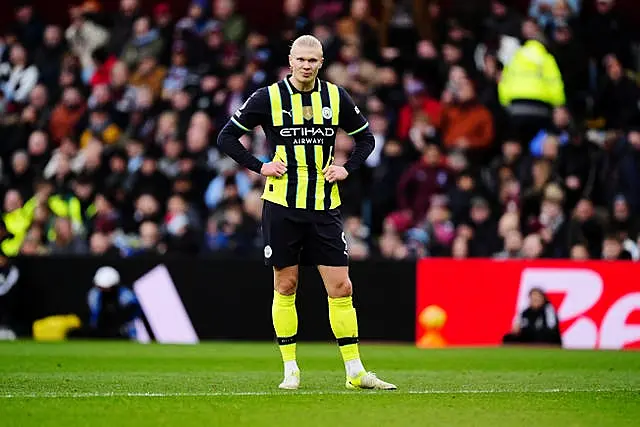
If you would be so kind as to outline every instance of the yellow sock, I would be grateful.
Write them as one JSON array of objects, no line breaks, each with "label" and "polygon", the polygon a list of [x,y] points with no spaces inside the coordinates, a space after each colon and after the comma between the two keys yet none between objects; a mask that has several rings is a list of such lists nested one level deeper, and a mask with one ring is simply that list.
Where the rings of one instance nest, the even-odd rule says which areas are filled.
[{"label": "yellow sock", "polygon": [[297,313],[295,303],[295,294],[287,296],[274,291],[274,296],[272,308],[272,315],[273,323],[283,362],[296,361],[296,339],[298,324]]},{"label": "yellow sock", "polygon": [[359,360],[360,356],[358,346],[358,329],[356,311],[353,305],[351,296],[348,297],[334,298],[329,297],[329,315],[331,327],[337,340],[341,354],[345,363],[354,360]]}]

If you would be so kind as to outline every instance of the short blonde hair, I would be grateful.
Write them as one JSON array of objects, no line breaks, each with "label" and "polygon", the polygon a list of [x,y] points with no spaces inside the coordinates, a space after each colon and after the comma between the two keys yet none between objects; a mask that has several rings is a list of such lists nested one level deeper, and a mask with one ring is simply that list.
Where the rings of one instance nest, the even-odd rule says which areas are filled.
[{"label": "short blonde hair", "polygon": [[311,35],[302,35],[293,42],[291,46],[290,53],[293,52],[294,48],[299,47],[319,48],[323,52],[323,47],[321,42],[315,37]]}]

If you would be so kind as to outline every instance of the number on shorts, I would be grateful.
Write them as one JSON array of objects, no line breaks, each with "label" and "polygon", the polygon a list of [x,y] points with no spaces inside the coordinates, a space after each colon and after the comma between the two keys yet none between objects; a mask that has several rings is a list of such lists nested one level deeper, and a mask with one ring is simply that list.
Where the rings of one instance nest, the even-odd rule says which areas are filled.
[{"label": "number on shorts", "polygon": [[346,236],[344,232],[343,231],[341,235],[342,241],[343,241],[345,246],[344,251],[345,255],[348,255],[348,246]]}]

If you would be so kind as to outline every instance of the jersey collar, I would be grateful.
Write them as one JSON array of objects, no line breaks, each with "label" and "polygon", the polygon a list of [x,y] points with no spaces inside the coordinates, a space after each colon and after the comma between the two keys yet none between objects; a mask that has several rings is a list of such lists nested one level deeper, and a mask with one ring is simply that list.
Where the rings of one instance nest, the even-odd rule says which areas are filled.
[{"label": "jersey collar", "polygon": [[289,79],[293,75],[289,74],[285,77],[284,81],[285,85],[287,88],[290,94],[297,93],[301,93],[320,92],[321,88],[320,79],[316,77],[314,87],[311,92],[302,92],[297,89],[294,85],[290,83]]}]

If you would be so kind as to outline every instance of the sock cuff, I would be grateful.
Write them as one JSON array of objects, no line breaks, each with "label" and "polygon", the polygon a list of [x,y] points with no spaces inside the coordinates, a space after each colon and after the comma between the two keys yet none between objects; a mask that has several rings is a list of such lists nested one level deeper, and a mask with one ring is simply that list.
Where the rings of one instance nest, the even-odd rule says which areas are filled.
[{"label": "sock cuff", "polygon": [[277,337],[277,339],[278,345],[282,346],[294,344],[297,342],[297,334],[289,337]]},{"label": "sock cuff", "polygon": [[347,297],[340,297],[336,298],[328,297],[328,301],[330,306],[337,307],[352,307],[353,303],[352,299],[352,295]]},{"label": "sock cuff", "polygon": [[358,344],[359,342],[359,338],[357,337],[346,337],[342,338],[337,338],[337,343],[339,347],[342,347],[348,345]]},{"label": "sock cuff", "polygon": [[291,306],[295,305],[296,295],[295,293],[291,295],[283,295],[278,292],[274,290],[274,303],[278,305],[285,306]]}]

